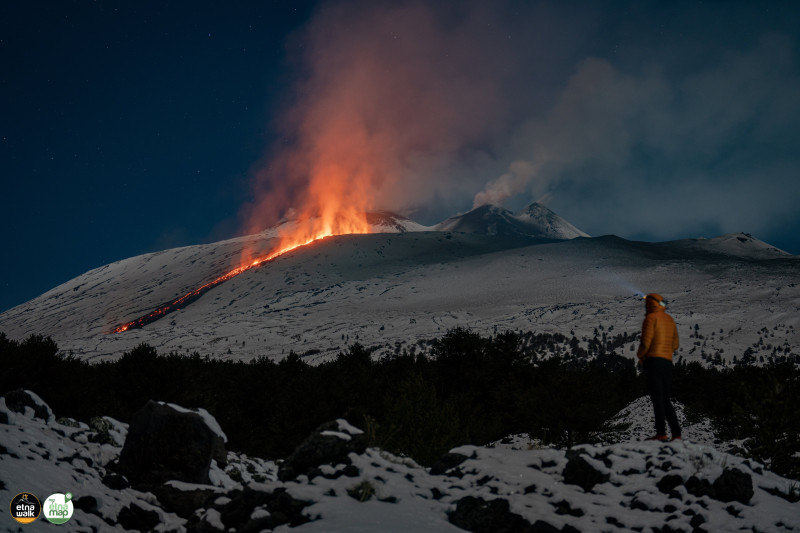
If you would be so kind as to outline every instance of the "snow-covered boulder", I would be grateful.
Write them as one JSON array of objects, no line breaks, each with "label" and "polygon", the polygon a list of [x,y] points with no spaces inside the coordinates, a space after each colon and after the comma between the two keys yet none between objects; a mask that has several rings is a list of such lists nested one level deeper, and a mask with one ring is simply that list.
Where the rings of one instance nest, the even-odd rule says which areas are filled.
[{"label": "snow-covered boulder", "polygon": [[[36,418],[49,422],[53,421],[54,417],[52,410],[39,396],[29,390],[19,389],[6,393],[4,397],[6,410],[22,414],[27,414]],[[6,423],[10,417],[5,415]]]},{"label": "snow-covered boulder", "polygon": [[[323,424],[318,428],[296,448],[289,458],[282,464],[278,475],[281,480],[289,480],[301,475],[306,475],[311,478],[324,473],[318,468],[322,465],[329,465],[334,467],[338,465],[350,465],[349,455],[353,453],[360,454],[364,452],[367,446],[364,432],[341,419]],[[343,469],[341,474],[348,475],[350,471]]]},{"label": "snow-covered boulder", "polygon": [[135,414],[129,428],[119,460],[117,470],[135,484],[158,484],[173,480],[206,484],[210,483],[209,473],[214,459],[219,464],[225,463],[224,436],[215,420],[204,410],[196,412],[173,405],[150,401]]},{"label": "snow-covered boulder", "polygon": [[[10,423],[0,423],[0,500],[9,501],[23,489],[42,497],[64,487],[72,492],[75,510],[66,531],[121,531],[125,529],[162,532],[271,531],[278,533],[318,533],[368,531],[438,533],[520,531],[555,531],[566,533],[593,531],[660,531],[705,532],[728,531],[800,531],[797,481],[780,477],[753,460],[725,453],[714,447],[688,439],[669,443],[626,441],[599,445],[578,445],[567,451],[539,446],[533,440],[524,446],[461,446],[451,450],[436,469],[426,469],[409,459],[375,448],[362,448],[363,433],[341,419],[321,427],[309,438],[334,449],[340,441],[356,448],[342,447],[302,475],[278,481],[276,463],[230,451],[224,471],[213,460],[207,485],[174,480],[148,486],[147,492],[125,485],[115,489],[103,480],[109,476],[107,466],[119,456],[121,448],[92,436],[98,432],[85,423],[61,419],[49,422],[34,416],[33,407],[21,413],[8,410],[4,398],[0,398],[0,411],[11,416]],[[41,519],[24,527],[33,533],[53,529]],[[591,483],[575,484],[584,475]]]}]

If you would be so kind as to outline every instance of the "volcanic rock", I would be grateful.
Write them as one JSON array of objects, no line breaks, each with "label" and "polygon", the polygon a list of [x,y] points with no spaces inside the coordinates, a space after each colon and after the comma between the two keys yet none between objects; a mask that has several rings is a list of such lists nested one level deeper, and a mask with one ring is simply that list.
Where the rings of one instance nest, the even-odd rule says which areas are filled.
[{"label": "volcanic rock", "polygon": [[679,486],[683,484],[683,479],[681,476],[674,474],[669,474],[661,478],[656,484],[657,488],[663,493],[669,494],[672,490]]},{"label": "volcanic rock", "polygon": [[590,457],[582,450],[569,449],[566,453],[567,463],[563,471],[564,483],[576,485],[580,486],[584,491],[589,492],[596,484],[603,483],[609,480],[610,476],[607,472],[603,472],[597,467],[593,465],[587,457]]},{"label": "volcanic rock", "polygon": [[78,509],[87,513],[94,513],[96,514],[99,507],[99,502],[97,498],[90,495],[86,495],[73,499],[72,502],[75,509]]},{"label": "volcanic rock", "polygon": [[135,503],[129,505],[121,509],[116,520],[124,529],[128,530],[151,531],[160,521],[159,515],[156,511],[144,509]]},{"label": "volcanic rock", "polygon": [[168,484],[153,486],[151,491],[157,498],[160,504],[166,511],[174,513],[183,518],[187,519],[191,517],[197,509],[208,507],[208,503],[218,496],[218,493],[212,489],[205,489],[183,490]]},{"label": "volcanic rock", "polygon": [[[448,514],[449,521],[458,527],[474,533],[507,533],[528,532],[532,531],[531,525],[521,516],[510,511],[508,501],[504,499],[497,499],[486,501],[482,498],[467,496],[456,502],[456,509]],[[552,531],[558,531],[554,527]]]},{"label": "volcanic rock", "polygon": [[[235,490],[227,494],[228,501],[220,505],[215,504],[208,512],[216,515],[221,523],[230,530],[245,533],[255,533],[265,530],[271,530],[283,524],[288,524],[292,527],[308,522],[309,518],[302,514],[303,509],[312,503],[295,499],[283,488],[279,488],[272,492],[267,492],[246,486],[241,490]],[[187,524],[187,530],[194,533],[215,530],[200,513],[193,513]],[[211,497],[207,500],[207,504],[215,498]]]},{"label": "volcanic rock", "polygon": [[447,453],[440,458],[436,463],[431,466],[430,471],[430,475],[444,475],[468,459],[468,457],[462,454],[454,453]]},{"label": "volcanic rock", "polygon": [[6,393],[5,398],[6,407],[11,411],[24,414],[27,407],[32,408],[34,418],[38,418],[47,422],[53,418],[53,413],[49,406],[36,395],[32,392],[20,389]]},{"label": "volcanic rock", "polygon": [[721,501],[726,502],[736,501],[747,505],[754,494],[752,479],[751,476],[737,469],[725,468],[722,474],[714,481],[713,486],[715,494],[715,498]]},{"label": "volcanic rock", "polygon": [[710,497],[715,498],[715,489],[707,479],[701,479],[696,476],[692,476],[686,481],[685,485],[687,492],[697,497],[709,496]]},{"label": "volcanic rock", "polygon": [[323,424],[319,427],[295,449],[282,465],[278,473],[279,479],[283,481],[294,479],[300,475],[307,475],[312,477],[318,467],[324,464],[335,466],[339,464],[350,464],[349,453],[362,454],[367,448],[364,432],[352,426],[342,419]]},{"label": "volcanic rock", "polygon": [[196,413],[156,402],[150,401],[133,416],[117,467],[118,471],[129,479],[131,483],[158,484],[171,480],[208,484],[210,467],[213,458],[223,463],[225,455],[223,437],[208,425],[207,420]]}]

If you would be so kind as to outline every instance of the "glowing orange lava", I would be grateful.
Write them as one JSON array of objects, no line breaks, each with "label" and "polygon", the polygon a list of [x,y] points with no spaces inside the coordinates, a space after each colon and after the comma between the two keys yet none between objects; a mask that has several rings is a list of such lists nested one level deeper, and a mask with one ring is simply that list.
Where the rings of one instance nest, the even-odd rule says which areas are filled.
[{"label": "glowing orange lava", "polygon": [[[285,225],[286,229],[279,234],[279,245],[271,252],[266,255],[250,260],[225,274],[187,293],[176,300],[163,304],[150,313],[113,329],[111,333],[119,333],[133,329],[138,329],[184,307],[200,298],[204,293],[218,285],[253,268],[257,267],[299,247],[307,245],[329,236],[346,234],[363,233],[369,233],[370,229],[365,213],[346,209],[343,213],[325,212],[321,216],[313,217],[307,217],[291,225]],[[243,258],[247,256],[245,251]]]},{"label": "glowing orange lava", "polygon": [[[278,177],[270,176],[282,192],[255,200],[255,208],[247,222],[249,230],[256,232],[264,227],[261,215],[282,212],[290,205],[296,206],[290,217],[292,221],[282,225],[277,236],[278,245],[265,255],[252,249],[243,250],[238,267],[137,319],[114,328],[112,332],[118,333],[142,327],[193,302],[215,286],[290,251],[329,236],[338,235],[371,233],[366,213],[375,208],[376,178],[382,174],[375,162],[382,160],[383,151],[370,142],[369,138],[346,114],[332,126],[330,121],[306,117],[303,131],[306,142],[295,156],[284,161],[285,174]],[[321,128],[318,124],[329,125]]]}]

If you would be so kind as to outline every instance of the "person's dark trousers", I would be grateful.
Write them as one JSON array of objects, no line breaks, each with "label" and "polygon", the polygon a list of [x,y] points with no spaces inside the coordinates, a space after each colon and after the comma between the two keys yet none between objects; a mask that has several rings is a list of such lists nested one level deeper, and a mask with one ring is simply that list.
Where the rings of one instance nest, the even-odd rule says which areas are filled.
[{"label": "person's dark trousers", "polygon": [[677,417],[670,399],[670,385],[673,365],[671,361],[661,357],[647,357],[643,363],[647,388],[654,408],[656,432],[657,435],[666,435],[666,428],[665,419],[669,424],[671,432],[673,438],[681,436],[681,431]]}]

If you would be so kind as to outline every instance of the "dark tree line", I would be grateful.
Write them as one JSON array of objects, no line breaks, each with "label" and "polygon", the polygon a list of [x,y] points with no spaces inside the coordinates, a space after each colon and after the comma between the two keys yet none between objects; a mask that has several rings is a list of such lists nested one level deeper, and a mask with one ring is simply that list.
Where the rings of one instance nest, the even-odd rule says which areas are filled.
[{"label": "dark tree line", "polygon": [[[52,339],[36,336],[17,342],[0,333],[0,394],[22,387],[36,392],[61,416],[84,420],[104,414],[126,421],[150,399],[172,402],[188,407],[203,407],[216,417],[229,439],[229,447],[253,455],[270,458],[286,457],[318,424],[341,417],[365,429],[372,444],[429,465],[454,446],[465,444],[483,444],[522,432],[561,446],[590,441],[605,421],[645,391],[632,357],[618,354],[633,338],[623,334],[590,343],[587,351],[572,336],[511,332],[485,337],[464,329],[455,329],[410,353],[404,350],[376,361],[365,347],[355,343],[328,363],[312,366],[293,353],[278,363],[263,357],[249,362],[220,361],[199,355],[158,354],[154,348],[143,344],[112,362],[89,364],[60,351]],[[750,437],[750,446],[742,452],[769,463],[773,470],[798,479],[799,419],[794,413],[799,400],[800,373],[794,364],[786,363],[763,367],[743,366],[722,370],[705,368],[697,364],[676,364],[674,390],[676,398],[689,408],[714,418],[723,436]],[[571,349],[557,356],[542,356],[560,345]]]}]

